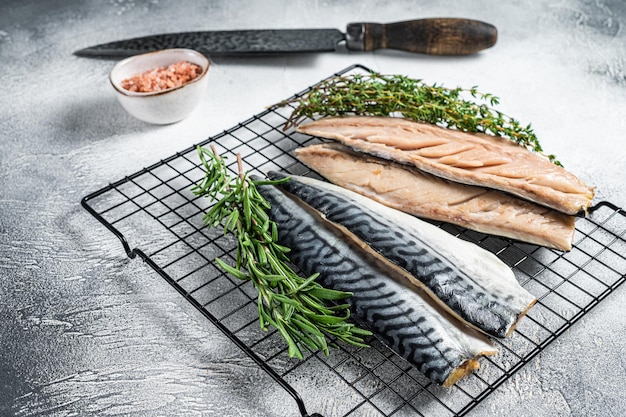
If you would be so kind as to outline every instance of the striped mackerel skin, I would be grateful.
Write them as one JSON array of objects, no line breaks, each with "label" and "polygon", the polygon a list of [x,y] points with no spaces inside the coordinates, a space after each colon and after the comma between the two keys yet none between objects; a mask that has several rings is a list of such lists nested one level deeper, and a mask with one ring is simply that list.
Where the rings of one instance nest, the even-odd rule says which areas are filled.
[{"label": "striped mackerel skin", "polygon": [[[453,313],[471,325],[489,335],[502,338],[510,334],[518,321],[537,300],[519,285],[512,271],[493,254],[471,243],[463,241],[432,225],[355,193],[332,184],[306,177],[291,176],[291,180],[279,186],[296,196],[323,214],[330,222],[340,225],[389,261],[415,277],[415,284],[429,292]],[[286,177],[284,173],[271,172],[267,174],[272,180]]]},{"label": "striped mackerel skin", "polygon": [[495,354],[496,350],[483,335],[464,325],[443,310],[427,296],[406,288],[393,278],[394,273],[376,258],[345,237],[336,229],[286,195],[273,185],[262,185],[257,188],[271,204],[270,218],[278,224],[280,243],[291,248],[290,259],[307,275],[319,273],[318,281],[326,287],[354,293],[347,301],[351,306],[354,318],[368,325],[377,338],[410,363],[431,380],[443,386],[448,386],[478,367],[477,356],[484,354]]}]

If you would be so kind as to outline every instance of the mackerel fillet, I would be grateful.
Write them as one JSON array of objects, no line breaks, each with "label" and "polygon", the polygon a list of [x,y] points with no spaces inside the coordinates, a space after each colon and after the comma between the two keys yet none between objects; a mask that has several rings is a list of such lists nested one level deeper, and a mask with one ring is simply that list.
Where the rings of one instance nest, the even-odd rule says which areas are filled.
[{"label": "mackerel fillet", "polygon": [[[537,300],[520,285],[511,269],[493,254],[469,242],[462,240],[431,224],[351,191],[323,181],[294,175],[278,186],[320,212],[327,220],[341,228],[344,233],[360,245],[377,253],[388,265],[408,274],[411,283],[425,291],[452,313],[477,329],[489,335],[501,338],[510,335],[519,320]],[[269,179],[283,179],[287,175],[277,172],[268,172]]]},{"label": "mackerel fillet", "polygon": [[326,287],[353,293],[348,299],[354,319],[370,328],[376,337],[434,382],[444,386],[449,386],[479,367],[478,356],[495,354],[497,351],[489,340],[480,333],[466,326],[444,311],[425,294],[408,288],[401,284],[402,278],[378,259],[354,242],[345,238],[342,233],[313,210],[287,195],[273,185],[259,185],[258,190],[271,204],[270,218],[277,223],[280,243],[290,248],[289,258],[306,274],[320,273],[317,280]]},{"label": "mackerel fillet", "polygon": [[476,133],[468,133],[395,117],[348,116],[324,118],[298,127],[298,131],[310,135],[336,140],[362,152],[416,167],[431,174],[457,182],[500,190],[571,215],[586,212],[592,201],[594,190],[568,171],[506,138]]},{"label": "mackerel fillet", "polygon": [[452,223],[469,229],[566,251],[571,249],[575,231],[574,217],[495,190],[448,181],[412,167],[357,152],[339,143],[324,143],[296,149],[295,154],[299,160],[333,183],[375,200],[383,204],[419,217]]}]

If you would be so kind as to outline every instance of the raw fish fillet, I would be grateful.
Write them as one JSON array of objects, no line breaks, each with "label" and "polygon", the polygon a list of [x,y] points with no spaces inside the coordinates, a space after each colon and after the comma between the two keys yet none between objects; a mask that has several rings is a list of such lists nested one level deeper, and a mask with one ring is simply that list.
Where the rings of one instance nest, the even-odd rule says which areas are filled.
[{"label": "raw fish fillet", "polygon": [[444,311],[425,294],[408,288],[401,284],[402,278],[374,255],[345,237],[342,233],[309,208],[289,197],[273,185],[261,185],[257,189],[271,204],[270,218],[277,223],[280,243],[290,248],[289,258],[307,275],[319,273],[318,281],[326,287],[354,293],[346,301],[350,304],[353,318],[369,327],[376,337],[434,382],[444,386],[449,386],[479,367],[478,356],[491,355],[497,352],[492,343],[480,333],[466,326]]},{"label": "raw fish fillet", "polygon": [[[431,224],[351,191],[323,181],[293,175],[290,180],[280,184],[280,188],[294,195],[321,213],[327,220],[341,228],[347,236],[355,240],[358,244],[379,254],[388,264],[390,268],[397,268],[410,278],[412,283],[425,291],[450,312],[486,334],[497,337],[504,337],[510,334],[520,319],[537,300],[520,285],[511,269],[493,254],[472,243],[460,239]],[[268,172],[269,179],[283,179],[287,175],[277,172]]]},{"label": "raw fish fillet", "polygon": [[324,118],[298,127],[297,131],[311,135],[336,140],[362,152],[416,167],[431,174],[457,182],[500,190],[571,215],[586,212],[592,201],[594,190],[572,174],[541,156],[507,139],[484,134],[474,134],[394,117],[349,116]]},{"label": "raw fish fillet", "polygon": [[420,217],[447,222],[484,233],[508,237],[522,241],[567,251],[571,249],[575,231],[574,217],[498,191],[452,182],[411,167],[361,153],[337,143],[326,143],[296,149],[295,153],[298,159],[333,183],[356,192],[388,206]]}]

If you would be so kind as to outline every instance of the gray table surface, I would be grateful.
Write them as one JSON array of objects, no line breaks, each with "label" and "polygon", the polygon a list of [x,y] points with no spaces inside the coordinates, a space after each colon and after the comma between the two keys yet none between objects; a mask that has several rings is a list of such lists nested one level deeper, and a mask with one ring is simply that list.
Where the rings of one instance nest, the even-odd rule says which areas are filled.
[{"label": "gray table surface", "polygon": [[[380,72],[404,74],[451,86],[475,86],[502,97],[501,109],[523,121],[531,121],[546,150],[557,154],[566,167],[597,188],[597,201],[608,200],[626,208],[622,177],[626,171],[626,59],[626,3],[621,0],[519,1],[289,1],[187,0],[168,2],[155,0],[65,1],[3,0],[0,4],[0,346],[0,416],[297,416],[295,404],[254,364],[141,261],[127,259],[118,241],[78,204],[84,195],[232,126],[272,104],[351,64],[360,63]],[[106,77],[115,61],[73,57],[74,50],[105,41],[154,33],[206,29],[328,27],[343,28],[352,21],[387,22],[433,16],[467,17],[492,22],[500,31],[496,47],[472,57],[431,57],[392,52],[327,54],[249,59],[212,58],[209,89],[197,111],[180,123],[159,127],[145,124],[130,117],[117,103]],[[626,416],[626,399],[623,384],[626,368],[626,288],[620,288],[471,412],[476,416]]]}]

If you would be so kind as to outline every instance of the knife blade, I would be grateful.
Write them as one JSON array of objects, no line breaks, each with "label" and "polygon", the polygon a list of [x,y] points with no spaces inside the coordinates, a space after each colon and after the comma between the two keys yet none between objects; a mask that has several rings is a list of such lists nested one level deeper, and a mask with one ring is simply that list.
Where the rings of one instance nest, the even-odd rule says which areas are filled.
[{"label": "knife blade", "polygon": [[348,24],[345,33],[337,29],[275,29],[207,31],[168,33],[134,38],[91,46],[74,52],[76,56],[91,57],[123,57],[170,48],[185,48],[194,49],[208,56],[259,55],[322,52],[335,52],[342,43],[350,51],[373,51],[379,49],[391,49],[417,53],[439,55],[463,55],[476,53],[494,45],[497,40],[497,30],[493,25],[477,20],[457,18],[429,18],[384,24],[363,22]]}]

